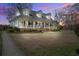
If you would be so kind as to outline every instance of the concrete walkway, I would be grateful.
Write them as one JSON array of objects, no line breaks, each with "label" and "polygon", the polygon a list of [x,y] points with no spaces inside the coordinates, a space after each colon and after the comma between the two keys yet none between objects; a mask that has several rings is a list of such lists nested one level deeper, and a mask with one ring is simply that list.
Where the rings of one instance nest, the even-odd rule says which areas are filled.
[{"label": "concrete walkway", "polygon": [[3,50],[2,48],[3,52],[2,50],[2,56],[25,56],[25,55],[22,50],[21,50],[17,47],[15,43],[9,35],[5,32],[2,33],[3,43]]}]

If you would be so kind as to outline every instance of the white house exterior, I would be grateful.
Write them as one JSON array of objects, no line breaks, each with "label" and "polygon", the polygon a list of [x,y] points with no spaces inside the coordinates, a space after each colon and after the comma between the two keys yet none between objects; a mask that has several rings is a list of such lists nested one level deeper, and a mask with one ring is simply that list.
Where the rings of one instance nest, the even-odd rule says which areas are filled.
[{"label": "white house exterior", "polygon": [[32,29],[39,28],[44,28],[42,29],[46,28],[50,29],[50,25],[52,22],[51,23],[52,18],[51,20],[51,14],[50,13],[46,14],[41,11],[33,11],[29,9],[22,9],[23,13],[23,14],[22,16],[18,10],[17,10],[14,17],[9,21],[10,23],[11,28],[12,27],[16,27],[22,29],[30,29],[28,28]]}]

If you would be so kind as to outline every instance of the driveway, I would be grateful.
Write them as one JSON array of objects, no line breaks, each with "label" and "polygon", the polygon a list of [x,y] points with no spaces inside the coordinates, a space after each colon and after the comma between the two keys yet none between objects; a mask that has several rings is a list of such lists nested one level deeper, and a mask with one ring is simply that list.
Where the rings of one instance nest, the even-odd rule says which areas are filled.
[{"label": "driveway", "polygon": [[5,32],[2,33],[3,43],[3,47],[2,51],[3,49],[2,54],[4,56],[24,56],[25,55],[23,50],[22,52],[22,50],[18,48],[18,45],[17,47],[15,43],[9,35],[10,34],[8,34]]}]

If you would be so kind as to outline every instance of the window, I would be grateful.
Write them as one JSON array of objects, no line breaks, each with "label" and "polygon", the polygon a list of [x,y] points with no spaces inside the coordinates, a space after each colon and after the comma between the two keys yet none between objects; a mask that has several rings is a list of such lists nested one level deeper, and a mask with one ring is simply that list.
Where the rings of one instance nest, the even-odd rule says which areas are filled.
[{"label": "window", "polygon": [[21,14],[18,12],[16,12],[16,16],[19,16]]},{"label": "window", "polygon": [[45,23],[45,26],[49,26],[49,23]]},{"label": "window", "polygon": [[32,21],[28,21],[28,26],[33,26],[33,22]]},{"label": "window", "polygon": [[36,14],[37,17],[42,18],[42,14]]},{"label": "window", "polygon": [[35,26],[36,25],[39,23],[35,22]]}]

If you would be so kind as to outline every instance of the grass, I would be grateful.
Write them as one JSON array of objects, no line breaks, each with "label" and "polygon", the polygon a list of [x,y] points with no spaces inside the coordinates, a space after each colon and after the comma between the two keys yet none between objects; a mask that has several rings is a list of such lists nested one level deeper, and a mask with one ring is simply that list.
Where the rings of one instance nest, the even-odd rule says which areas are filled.
[{"label": "grass", "polygon": [[79,46],[65,46],[63,47],[57,47],[45,48],[39,49],[41,48],[39,48],[35,50],[30,50],[32,51],[29,50],[31,54],[32,55],[45,56],[74,56],[79,54],[76,53],[76,49],[79,49]]},{"label": "grass", "polygon": [[29,56],[78,56],[79,54],[79,45],[73,45],[75,44],[68,46],[70,45],[65,46],[61,46],[53,47],[41,47],[40,49],[40,47],[33,49],[29,49],[22,46],[18,44],[19,47],[23,50],[24,50],[25,54]]},{"label": "grass", "polygon": [[40,49],[40,47],[33,49],[24,48],[24,47],[18,44],[19,47],[23,50],[24,50],[25,54],[31,56],[78,56],[79,54],[79,45],[74,45],[68,46],[64,46],[50,47],[41,47]]},{"label": "grass", "polygon": [[[13,37],[15,41],[19,46],[20,47],[25,51],[26,55],[37,56],[74,56],[79,55],[79,42],[78,38],[74,35],[74,32],[70,31],[62,31],[60,32],[46,33],[41,34],[43,33],[38,34],[40,33],[34,34],[18,34],[20,35],[16,34],[12,35],[12,39]],[[60,36],[58,35],[61,34]],[[60,38],[57,38],[58,37]]]},{"label": "grass", "polygon": [[1,32],[0,33],[0,57],[2,54],[2,43]]}]

